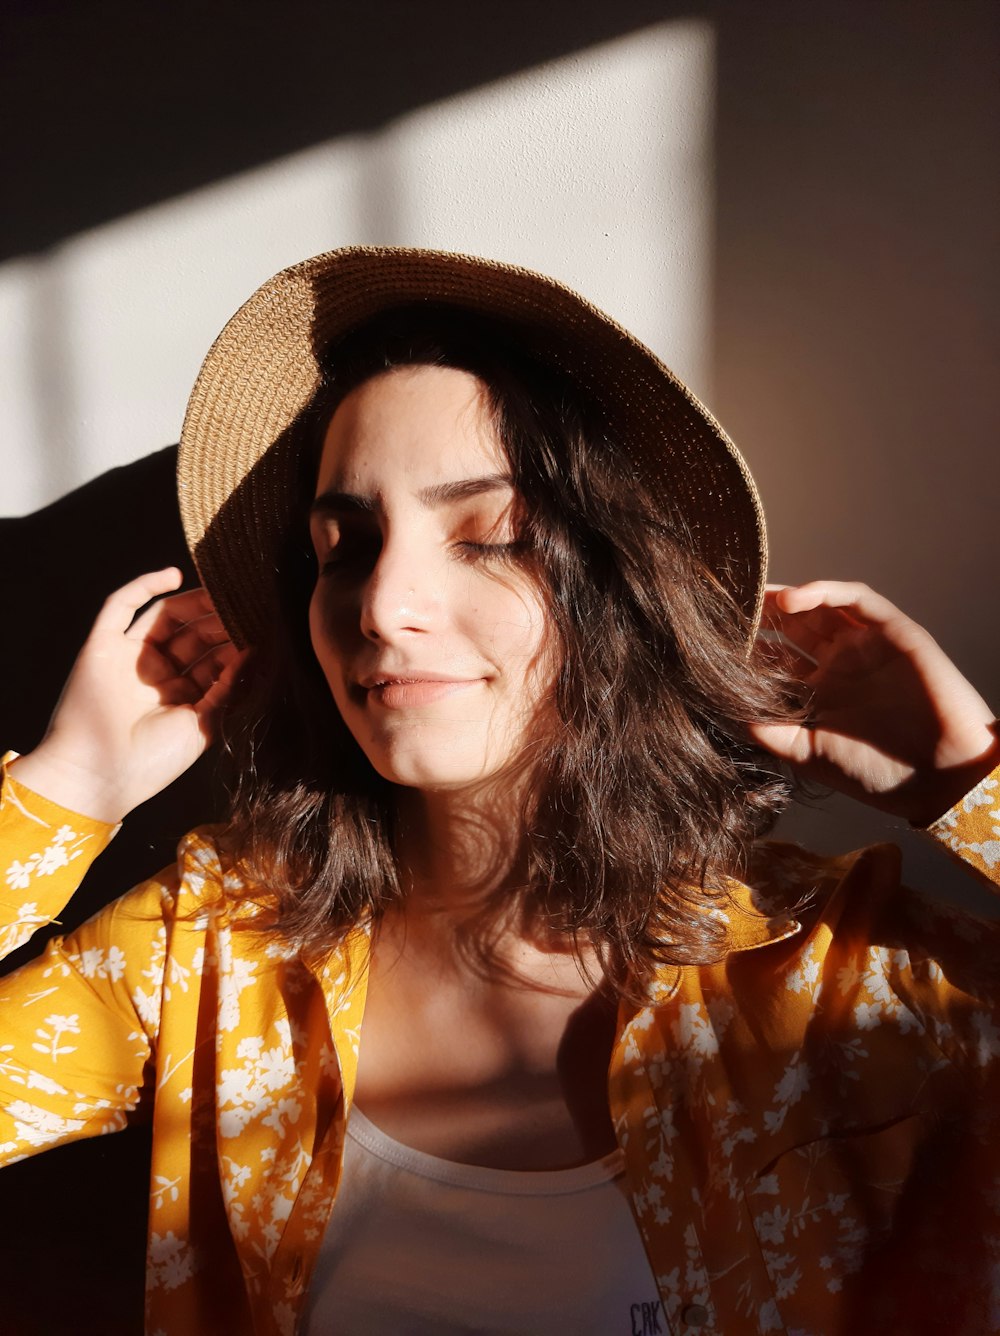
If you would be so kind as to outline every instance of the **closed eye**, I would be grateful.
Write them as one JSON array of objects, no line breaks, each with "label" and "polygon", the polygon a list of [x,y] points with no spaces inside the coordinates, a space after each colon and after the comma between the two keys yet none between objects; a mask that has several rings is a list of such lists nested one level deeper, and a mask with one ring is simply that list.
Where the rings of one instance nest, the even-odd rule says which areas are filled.
[{"label": "closed eye", "polygon": [[321,574],[373,566],[377,559],[382,546],[380,537],[376,534],[353,534],[341,532],[338,541],[319,558],[319,568]]},{"label": "closed eye", "polygon": [[487,559],[498,560],[511,560],[525,551],[527,546],[524,542],[514,541],[495,543],[475,542],[466,540],[459,542],[456,546],[467,560]]}]

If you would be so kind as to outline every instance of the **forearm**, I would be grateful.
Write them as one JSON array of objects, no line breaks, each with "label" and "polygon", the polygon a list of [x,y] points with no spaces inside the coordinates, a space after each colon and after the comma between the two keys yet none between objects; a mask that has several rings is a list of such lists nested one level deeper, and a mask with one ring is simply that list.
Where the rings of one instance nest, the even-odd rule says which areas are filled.
[{"label": "forearm", "polygon": [[911,825],[920,830],[931,827],[957,805],[980,783],[1000,767],[1000,723],[994,721],[983,728],[981,748],[963,764],[951,766],[925,781],[924,791],[920,793],[908,818]]}]

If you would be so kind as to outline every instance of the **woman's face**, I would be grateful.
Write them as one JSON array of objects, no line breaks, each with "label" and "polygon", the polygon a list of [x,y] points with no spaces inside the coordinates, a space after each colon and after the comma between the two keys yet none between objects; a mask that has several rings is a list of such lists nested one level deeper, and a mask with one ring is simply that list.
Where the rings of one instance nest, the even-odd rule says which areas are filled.
[{"label": "woman's face", "polygon": [[514,495],[509,465],[493,427],[485,386],[470,373],[446,367],[416,366],[393,369],[368,380],[348,395],[334,413],[325,436],[310,527],[320,571],[310,605],[310,638],[342,718],[376,770],[393,783],[429,790],[458,789],[497,776],[520,751],[554,680],[554,656],[548,618],[538,586],[514,559]]}]

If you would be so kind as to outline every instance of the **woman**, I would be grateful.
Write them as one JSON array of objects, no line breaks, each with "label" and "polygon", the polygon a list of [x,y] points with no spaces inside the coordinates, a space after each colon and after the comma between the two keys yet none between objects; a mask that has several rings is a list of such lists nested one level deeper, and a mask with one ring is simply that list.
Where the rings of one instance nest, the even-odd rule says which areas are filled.
[{"label": "woman", "polygon": [[[234,317],[206,359],[185,420],[179,474],[182,516],[207,590],[174,595],[176,570],[141,577],[107,600],[40,747],[7,765],[0,814],[13,946],[54,916],[125,813],[184,771],[220,727],[236,771],[232,820],[182,840],[177,861],[5,982],[2,1150],[10,1158],[146,1116],[154,1124],[146,1321],[149,1331],[841,1331],[983,1331],[996,1321],[997,1218],[992,1095],[999,1044],[989,926],[949,918],[898,885],[898,854],[884,846],[832,860],[760,841],[788,795],[772,756],[931,831],[980,875],[995,869],[998,742],[993,713],[922,629],[866,587],[827,581],[765,591],[761,509],[743,461],[713,419],[645,348],[574,294],[539,275],[458,255],[355,249],[318,257],[273,278]],[[785,649],[756,634],[762,615]]]}]

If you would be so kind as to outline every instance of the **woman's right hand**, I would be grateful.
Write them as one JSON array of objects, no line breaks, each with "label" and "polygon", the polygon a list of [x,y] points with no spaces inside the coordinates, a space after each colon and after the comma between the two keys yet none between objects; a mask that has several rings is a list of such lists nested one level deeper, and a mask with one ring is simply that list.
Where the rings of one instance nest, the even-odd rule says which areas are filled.
[{"label": "woman's right hand", "polygon": [[160,599],[133,621],[138,608],[178,587],[183,576],[173,567],[141,576],[109,595],[69,675],[42,743],[14,763],[12,772],[26,787],[72,810],[113,824],[172,782],[204,752],[214,734],[218,714],[245,657],[230,641],[205,591],[200,588]]}]

